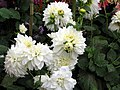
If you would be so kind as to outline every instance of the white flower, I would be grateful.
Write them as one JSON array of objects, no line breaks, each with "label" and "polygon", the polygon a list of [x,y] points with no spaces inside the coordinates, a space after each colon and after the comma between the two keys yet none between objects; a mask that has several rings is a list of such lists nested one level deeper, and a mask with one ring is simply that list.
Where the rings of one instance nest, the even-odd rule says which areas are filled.
[{"label": "white flower", "polygon": [[99,6],[100,0],[89,0],[89,3],[88,0],[86,4],[88,4],[90,8],[91,12],[90,10],[87,14],[86,12],[85,18],[90,19],[90,20],[97,16],[99,13],[100,8],[101,9]]},{"label": "white flower", "polygon": [[54,31],[55,31],[55,27],[57,30],[59,27],[63,27],[66,26],[70,19],[72,19],[72,14],[71,9],[68,8],[68,4],[64,2],[53,2],[52,4],[51,2],[49,6],[48,4],[48,7],[42,12],[44,12],[43,17],[44,15],[43,21],[45,21],[45,25],[49,30]]},{"label": "white flower", "polygon": [[44,45],[40,43],[37,43],[37,45],[33,45],[27,54],[27,55],[22,62],[23,65],[27,65],[26,66],[29,70],[33,70],[34,69],[39,70],[37,69],[41,70],[44,65],[44,63],[47,65],[51,62],[52,58],[52,52],[47,45]]},{"label": "white flower", "polygon": [[49,34],[48,34],[51,39],[52,37],[52,42],[53,42],[52,46],[54,47],[53,50],[55,53],[59,55],[60,54],[64,52],[66,52],[70,54],[70,55],[73,59],[77,57],[79,53],[80,55],[84,53],[84,50],[86,46],[85,41],[87,40],[83,37],[82,32],[83,31],[76,31],[76,29],[71,26],[67,27],[69,28],[63,27],[64,28],[59,28],[58,32],[53,33]]},{"label": "white flower", "polygon": [[21,46],[24,51],[24,48],[28,49],[26,48],[31,48],[36,42],[37,41],[33,40],[31,36],[29,36],[25,35],[25,36],[18,33],[17,38],[15,38],[16,42],[16,45]]},{"label": "white flower", "polygon": [[54,53],[53,60],[52,60],[50,65],[49,66],[49,70],[54,71],[55,71],[64,66],[70,67],[69,68],[70,70],[74,69],[74,67],[77,62],[77,58],[75,59],[71,58],[70,54],[69,54],[65,52],[60,55],[56,55],[58,54]]},{"label": "white flower", "polygon": [[24,65],[22,65],[21,61],[22,63],[22,57],[23,59],[22,54],[23,53],[21,48],[16,47],[12,45],[11,48],[10,50],[9,48],[9,52],[8,50],[5,60],[4,64],[5,62],[5,70],[10,76],[14,76],[13,75],[17,77],[24,77],[25,73],[26,74],[28,73],[25,71],[27,71]]},{"label": "white flower", "polygon": [[116,31],[115,30],[119,31],[120,29],[120,11],[119,11],[114,14],[116,15],[113,15],[112,19],[111,17],[112,22],[110,24],[108,28],[112,31]]},{"label": "white flower", "polygon": [[55,71],[51,76],[50,78],[48,75],[42,75],[41,78],[41,82],[43,82],[42,87],[46,89],[47,90],[73,90],[75,83],[76,85],[76,79],[75,81],[72,77],[71,79],[72,75],[72,74],[71,70],[70,72],[68,68],[64,67],[60,69],[58,70],[60,71]]},{"label": "white flower", "polygon": [[21,33],[25,33],[27,30],[27,29],[23,23],[20,25],[19,24],[19,29]]}]

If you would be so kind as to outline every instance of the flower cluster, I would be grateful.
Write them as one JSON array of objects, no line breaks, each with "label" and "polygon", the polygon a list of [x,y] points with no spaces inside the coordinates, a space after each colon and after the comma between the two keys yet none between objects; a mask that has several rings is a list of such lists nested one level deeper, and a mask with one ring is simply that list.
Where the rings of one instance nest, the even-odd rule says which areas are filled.
[{"label": "flower cluster", "polygon": [[52,69],[54,65],[55,66],[54,69],[57,69],[62,66],[69,66],[71,70],[72,69],[73,69],[75,64],[77,63],[77,59],[78,55],[84,54],[83,53],[86,46],[85,42],[85,38],[82,35],[82,31],[76,31],[75,27],[74,29],[73,26],[68,26],[70,27],[65,28],[67,27],[59,28],[58,32],[53,33],[49,34],[49,37],[53,38],[52,39],[52,43],[53,41],[52,47],[54,47],[53,50],[54,55],[58,57],[54,59],[53,63],[52,65],[51,63]]},{"label": "flower cluster", "polygon": [[[82,31],[77,31],[75,27],[74,26],[76,22],[74,22],[72,18],[72,14],[71,9],[68,8],[68,4],[67,4],[64,2],[55,2],[48,5],[48,6],[44,11],[44,16],[43,21],[45,21],[45,26],[52,31],[55,31],[47,35],[52,39],[52,41],[51,50],[47,44],[44,45],[39,42],[40,43],[35,43],[37,42],[30,37],[32,36],[22,35],[18,33],[17,38],[15,38],[16,43],[13,45],[12,46],[7,53],[5,60],[5,69],[6,71],[10,76],[23,77],[27,74],[28,74],[27,70],[40,70],[44,67],[44,63],[46,66],[51,73],[50,78],[47,74],[42,76],[34,77],[35,81],[35,82],[40,80],[38,79],[41,78],[42,86],[40,86],[44,88],[47,90],[73,90],[75,83],[76,85],[76,79],[75,81],[72,77],[72,71],[77,63],[78,57],[78,56],[83,54],[86,47],[85,41],[87,40],[83,37],[83,35]],[[27,29],[26,29],[24,25],[22,23],[19,28],[21,33],[25,33]],[[67,26],[68,22],[69,23],[73,24],[73,26]]]},{"label": "flower cluster", "polygon": [[34,70],[32,69],[38,70],[39,68],[39,70],[44,66],[44,62],[47,66],[49,63],[51,59],[52,61],[52,52],[47,45],[42,45],[44,44],[38,43],[36,45],[36,41],[32,40],[32,37],[29,36],[29,38],[26,34],[25,36],[20,34],[18,34],[17,37],[16,39],[15,37],[16,43],[14,46],[13,44],[10,50],[9,48],[9,52],[8,50],[5,60],[5,69],[8,74],[10,74],[10,76],[15,75],[17,77],[23,77],[26,73],[27,75],[27,69],[30,70]]}]

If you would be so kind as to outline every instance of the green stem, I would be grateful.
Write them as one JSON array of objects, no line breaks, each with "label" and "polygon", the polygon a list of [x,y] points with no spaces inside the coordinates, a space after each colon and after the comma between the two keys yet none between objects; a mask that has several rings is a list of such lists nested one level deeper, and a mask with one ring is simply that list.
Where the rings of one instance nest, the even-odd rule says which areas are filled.
[{"label": "green stem", "polygon": [[72,6],[73,4],[72,8],[73,14],[73,19],[75,20],[76,8],[76,0],[72,0]]},{"label": "green stem", "polygon": [[105,15],[106,19],[106,29],[108,32],[108,19],[106,9],[104,8]]},{"label": "green stem", "polygon": [[34,9],[34,5],[33,7],[34,3],[33,5],[33,0],[30,0],[30,15],[29,28],[29,35],[32,36],[33,23],[33,19]]}]

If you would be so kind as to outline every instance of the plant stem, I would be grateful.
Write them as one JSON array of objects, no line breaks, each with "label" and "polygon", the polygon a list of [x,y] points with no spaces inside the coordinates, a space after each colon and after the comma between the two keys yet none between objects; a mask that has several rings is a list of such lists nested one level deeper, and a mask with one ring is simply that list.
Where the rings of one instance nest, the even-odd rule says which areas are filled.
[{"label": "plant stem", "polygon": [[34,3],[33,5],[33,0],[30,0],[30,15],[29,28],[29,35],[32,36],[33,23],[33,19],[34,9],[34,5],[33,7]]},{"label": "plant stem", "polygon": [[76,0],[72,0],[72,6],[73,4],[72,8],[73,14],[73,19],[75,20],[76,8]]},{"label": "plant stem", "polygon": [[106,29],[108,32],[108,19],[107,14],[105,6],[104,9],[106,20]]}]

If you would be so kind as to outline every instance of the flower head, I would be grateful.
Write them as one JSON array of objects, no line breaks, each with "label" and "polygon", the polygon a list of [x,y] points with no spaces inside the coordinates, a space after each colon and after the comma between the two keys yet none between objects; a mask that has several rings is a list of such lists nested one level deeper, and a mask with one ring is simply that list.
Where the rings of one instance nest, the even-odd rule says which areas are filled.
[{"label": "flower head", "polygon": [[21,33],[25,33],[27,30],[27,29],[23,23],[20,25],[19,24],[19,29]]},{"label": "flower head", "polygon": [[59,28],[58,32],[54,33],[52,33],[49,35],[52,39],[53,44],[52,46],[54,47],[53,50],[55,53],[59,55],[60,54],[64,52],[70,53],[69,54],[73,57],[71,58],[76,58],[79,53],[80,55],[83,54],[84,50],[86,46],[85,41],[85,39],[82,35],[82,31],[76,31],[76,29],[71,26],[67,27],[69,28],[63,27],[64,28]]},{"label": "flower head", "polygon": [[26,52],[26,56],[22,62],[23,65],[27,65],[26,66],[29,70],[33,70],[34,69],[39,70],[37,69],[41,70],[44,65],[44,62],[47,66],[50,62],[51,59],[52,61],[52,52],[47,45],[44,45],[40,43],[37,43],[37,45],[33,45],[28,52],[27,54]]},{"label": "flower head", "polygon": [[94,18],[94,15],[95,17],[98,13],[99,14],[100,7],[99,6],[100,0],[88,0],[86,4],[90,7],[90,12],[89,10],[87,14],[86,12],[85,18],[90,19],[90,20]]},{"label": "flower head", "polygon": [[72,14],[71,9],[68,8],[68,4],[64,2],[54,2],[49,5],[48,6],[43,12],[44,12],[43,16],[44,15],[43,21],[45,21],[45,25],[49,30],[54,31],[55,31],[56,28],[59,29],[57,28],[62,27],[66,26],[70,19],[71,21],[72,17]]},{"label": "flower head", "polygon": [[71,58],[71,56],[67,53],[65,52],[60,55],[56,55],[56,53],[53,54],[53,60],[52,60],[50,65],[49,66],[49,70],[54,71],[59,70],[61,67],[66,66],[71,70],[75,68],[74,67],[77,62],[77,58],[75,59]]},{"label": "flower head", "polygon": [[42,86],[44,88],[47,90],[73,90],[75,83],[76,85],[76,79],[75,81],[72,77],[71,79],[72,75],[72,72],[70,71],[69,70],[67,67],[63,67],[61,68],[57,71],[54,71],[54,72],[51,76],[50,78],[48,75],[42,75],[41,78],[41,82],[43,83]]},{"label": "flower head", "polygon": [[120,29],[120,11],[119,11],[114,14],[116,15],[113,15],[112,19],[111,17],[112,22],[110,24],[108,28],[112,31],[116,31],[115,30],[119,31]]},{"label": "flower head", "polygon": [[25,74],[27,74],[26,70],[27,71],[24,65],[22,65],[23,54],[22,56],[23,53],[21,49],[21,48],[16,47],[13,45],[12,45],[10,50],[9,48],[9,52],[8,50],[5,60],[4,64],[5,62],[5,70],[10,76],[14,76],[13,75],[17,77],[24,77]]}]

